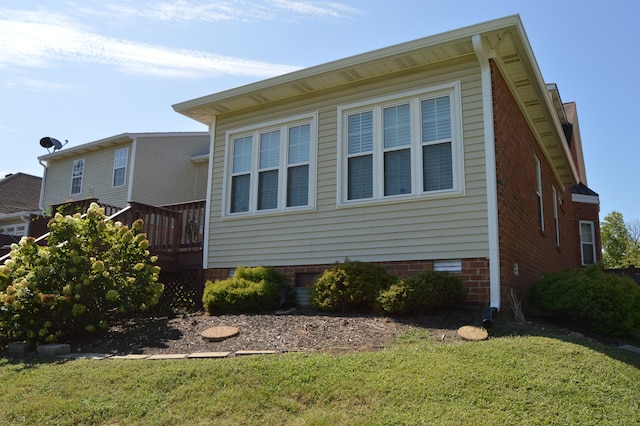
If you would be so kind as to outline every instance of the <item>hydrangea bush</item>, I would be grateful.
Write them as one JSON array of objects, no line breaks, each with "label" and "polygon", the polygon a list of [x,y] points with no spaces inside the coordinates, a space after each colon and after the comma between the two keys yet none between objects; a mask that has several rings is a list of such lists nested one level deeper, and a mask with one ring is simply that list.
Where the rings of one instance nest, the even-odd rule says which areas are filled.
[{"label": "hydrangea bush", "polygon": [[163,285],[158,282],[160,268],[154,264],[158,258],[149,254],[149,242],[142,230],[143,222],[139,220],[133,223],[130,229],[119,222],[112,222],[104,215],[104,210],[94,203],[88,208],[85,218],[79,214],[64,216],[58,213],[48,224],[50,232],[46,246],[38,246],[33,237],[23,237],[18,245],[13,243],[9,259],[0,267],[0,337],[7,341],[25,341],[32,344],[62,341],[83,332],[91,332],[108,327],[107,319],[114,312],[125,313],[146,309],[157,304],[163,291]]}]

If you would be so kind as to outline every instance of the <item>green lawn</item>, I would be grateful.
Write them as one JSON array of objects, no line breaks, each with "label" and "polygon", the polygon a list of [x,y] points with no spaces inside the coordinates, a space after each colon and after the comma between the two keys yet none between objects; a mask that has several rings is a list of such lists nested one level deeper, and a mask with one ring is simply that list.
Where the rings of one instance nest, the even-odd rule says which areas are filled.
[{"label": "green lawn", "polygon": [[339,355],[298,353],[217,359],[153,360],[50,360],[19,358],[0,358],[0,424],[63,425],[93,424],[112,425],[283,425],[406,425],[429,424],[479,425],[548,424],[640,424],[640,356],[582,340],[572,340],[550,334],[519,337],[497,337],[481,342],[445,344],[421,330],[401,337],[390,349],[379,352]]}]

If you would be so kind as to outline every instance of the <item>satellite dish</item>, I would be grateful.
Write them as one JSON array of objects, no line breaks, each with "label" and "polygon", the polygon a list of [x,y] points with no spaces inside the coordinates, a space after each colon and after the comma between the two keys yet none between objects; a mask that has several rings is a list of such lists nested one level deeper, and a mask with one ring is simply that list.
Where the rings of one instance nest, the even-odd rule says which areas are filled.
[{"label": "satellite dish", "polygon": [[[53,147],[54,152],[61,149],[63,145],[60,141],[54,138],[48,137],[44,137],[40,139],[40,145],[48,150]],[[67,139],[64,144],[68,143]]]}]

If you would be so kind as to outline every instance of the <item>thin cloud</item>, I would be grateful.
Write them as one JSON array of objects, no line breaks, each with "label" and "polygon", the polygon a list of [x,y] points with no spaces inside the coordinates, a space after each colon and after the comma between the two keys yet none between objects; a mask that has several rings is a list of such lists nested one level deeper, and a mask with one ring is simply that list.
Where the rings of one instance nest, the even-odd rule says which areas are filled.
[{"label": "thin cloud", "polygon": [[290,20],[324,18],[350,19],[352,15],[363,13],[357,9],[337,2],[323,2],[280,0],[250,1],[237,0],[229,1],[198,1],[177,0],[173,1],[162,1],[147,3],[139,7],[134,7],[129,4],[113,3],[106,3],[103,10],[97,9],[82,8],[77,11],[82,14],[105,15],[107,14],[123,18],[141,18],[152,20],[187,22],[215,22],[228,21],[251,22],[281,19]]},{"label": "thin cloud", "polygon": [[[55,92],[68,90],[72,87],[68,84],[31,78],[21,77],[6,80],[0,84],[0,88],[7,90],[17,89],[30,91],[33,92]],[[2,129],[1,125],[0,129]]]},{"label": "thin cloud", "polygon": [[139,43],[128,40],[101,36],[83,25],[69,21],[67,16],[57,15],[42,11],[30,12],[17,12],[0,8],[0,66],[51,67],[63,62],[92,63],[110,65],[123,72],[169,77],[196,78],[205,78],[221,75],[235,75],[265,77],[287,73],[298,68],[293,66],[269,63],[213,54],[206,52],[183,49],[171,49],[163,46]]}]

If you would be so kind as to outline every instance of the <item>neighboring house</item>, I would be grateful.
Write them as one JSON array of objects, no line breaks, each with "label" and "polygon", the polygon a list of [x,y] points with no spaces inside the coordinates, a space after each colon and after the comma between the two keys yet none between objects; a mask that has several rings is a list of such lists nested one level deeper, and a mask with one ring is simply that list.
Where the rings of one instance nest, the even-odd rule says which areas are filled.
[{"label": "neighboring house", "polygon": [[[208,126],[211,135],[209,188],[204,265],[206,279],[226,278],[239,265],[271,265],[285,271],[299,287],[326,268],[346,258],[380,263],[399,276],[425,269],[437,269],[458,272],[470,290],[470,302],[499,309],[513,289],[521,298],[528,285],[546,273],[597,261],[600,257],[598,194],[588,189],[575,104],[562,104],[557,87],[545,84],[519,17],[512,16],[335,61],[174,105],[175,110]],[[66,179],[69,187],[71,167],[68,163]]]},{"label": "neighboring house", "polygon": [[38,158],[44,167],[44,174],[40,204],[43,210],[68,202],[86,199],[97,199],[102,203],[123,208],[131,201],[155,206],[180,203],[206,198],[209,136],[206,132],[185,133],[126,133],[46,154]]},{"label": "neighboring house", "polygon": [[[39,209],[39,197],[42,178],[23,173],[5,175],[0,181],[0,255],[5,254],[7,246],[14,242],[19,241],[22,236],[30,235],[30,229],[33,219],[41,213]],[[5,250],[1,249],[4,246]]]}]

